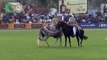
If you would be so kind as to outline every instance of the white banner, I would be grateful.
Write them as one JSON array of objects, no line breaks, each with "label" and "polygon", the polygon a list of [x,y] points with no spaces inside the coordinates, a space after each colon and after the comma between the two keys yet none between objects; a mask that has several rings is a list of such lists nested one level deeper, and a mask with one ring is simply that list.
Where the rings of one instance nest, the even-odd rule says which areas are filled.
[{"label": "white banner", "polygon": [[70,13],[86,13],[87,11],[87,0],[64,0],[64,4],[66,5],[67,9],[70,9]]}]

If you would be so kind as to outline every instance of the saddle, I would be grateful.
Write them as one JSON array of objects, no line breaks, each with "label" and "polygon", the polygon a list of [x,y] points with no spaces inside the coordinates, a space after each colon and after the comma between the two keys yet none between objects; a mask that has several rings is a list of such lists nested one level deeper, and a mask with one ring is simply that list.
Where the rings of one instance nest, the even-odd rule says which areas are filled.
[{"label": "saddle", "polygon": [[52,36],[54,36],[60,31],[56,29],[54,30],[52,30],[47,27],[44,27],[42,31],[46,34],[44,35]]}]

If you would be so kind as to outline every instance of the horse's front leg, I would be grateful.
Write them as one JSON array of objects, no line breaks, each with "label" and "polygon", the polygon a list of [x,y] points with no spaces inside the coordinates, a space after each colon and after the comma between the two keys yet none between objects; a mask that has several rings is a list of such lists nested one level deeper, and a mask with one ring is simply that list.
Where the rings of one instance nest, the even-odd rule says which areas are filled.
[{"label": "horse's front leg", "polygon": [[39,48],[40,46],[41,40],[38,38],[37,37],[37,41]]},{"label": "horse's front leg", "polygon": [[56,38],[56,40],[54,44],[54,46],[55,46],[58,40],[58,38]]},{"label": "horse's front leg", "polygon": [[69,39],[69,44],[71,48],[71,43],[70,36],[68,37]]},{"label": "horse's front leg", "polygon": [[65,35],[65,48],[67,44],[67,37]]},{"label": "horse's front leg", "polygon": [[62,38],[60,36],[60,45],[62,48]]}]

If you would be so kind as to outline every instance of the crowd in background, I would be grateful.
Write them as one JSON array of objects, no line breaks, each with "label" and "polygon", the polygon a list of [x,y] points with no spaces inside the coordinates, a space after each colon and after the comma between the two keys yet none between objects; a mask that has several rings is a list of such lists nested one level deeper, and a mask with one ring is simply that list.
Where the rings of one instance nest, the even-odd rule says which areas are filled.
[{"label": "crowd in background", "polygon": [[[12,14],[5,14],[5,12],[2,16],[2,18],[1,22],[4,23],[14,23],[12,22],[19,23],[38,23],[47,22],[51,22],[53,15],[48,14],[46,15],[41,15],[34,13],[29,13],[31,14],[27,13],[20,13],[16,14],[10,13]],[[96,12],[96,16],[95,16],[92,14],[73,14],[76,19],[79,23],[96,23],[103,22],[107,22],[107,16],[106,15],[102,15],[100,12]],[[58,16],[59,20],[66,20],[64,18],[68,15],[66,14],[55,14]]]},{"label": "crowd in background", "polygon": [[107,15],[105,14],[103,14],[99,11],[98,11],[93,14],[88,14],[90,13],[85,14],[81,14],[77,16],[74,15],[77,19],[79,23],[100,23],[107,22]]},{"label": "crowd in background", "polygon": [[[33,11],[32,7],[28,6],[27,7],[24,12],[20,13],[10,13],[6,14],[5,12],[1,14],[1,18],[0,22],[3,23],[13,23],[13,22],[18,24],[19,23],[38,23],[49,22],[47,23],[51,22],[52,19],[54,15],[48,14],[39,14]],[[93,15],[93,13],[86,13],[72,14],[71,17],[73,15],[79,23],[94,23],[107,22],[107,17],[106,13],[104,14],[103,15],[100,11],[96,11]],[[58,16],[59,20],[66,20],[65,17],[67,18],[67,15],[69,15],[69,13],[62,13],[64,14],[55,13],[56,16]]]}]

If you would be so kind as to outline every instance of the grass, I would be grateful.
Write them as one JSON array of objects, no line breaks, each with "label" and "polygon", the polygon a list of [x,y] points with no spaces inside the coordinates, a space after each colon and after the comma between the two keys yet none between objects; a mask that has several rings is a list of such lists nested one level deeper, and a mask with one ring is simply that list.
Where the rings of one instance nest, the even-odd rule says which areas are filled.
[{"label": "grass", "polygon": [[[2,31],[1,29],[0,34],[0,60],[105,60],[107,59],[106,55],[107,57],[107,30],[86,30],[86,33],[89,38],[89,39],[83,42],[83,47],[77,47],[77,43],[75,38],[72,39],[72,47],[68,47],[70,46],[68,44],[67,47],[60,47],[59,45],[59,41],[56,45],[57,46],[53,46],[55,41],[55,39],[51,38],[48,39],[48,41],[50,45],[50,47],[46,47],[48,46],[44,43],[46,42],[42,42],[41,47],[39,47],[38,48],[36,39],[38,35],[39,30],[38,32],[38,30],[8,30]],[[64,37],[63,39],[63,46],[64,46]]]}]

